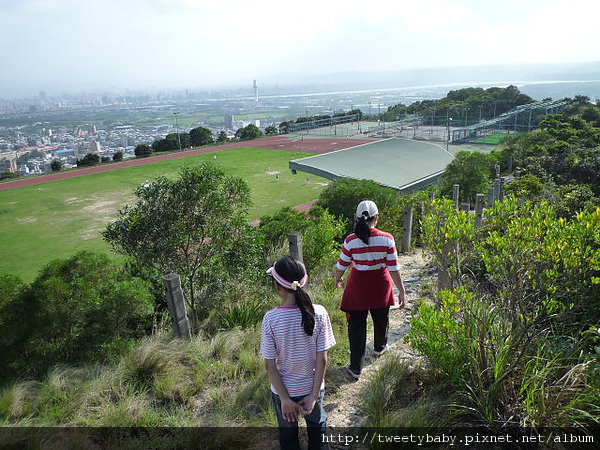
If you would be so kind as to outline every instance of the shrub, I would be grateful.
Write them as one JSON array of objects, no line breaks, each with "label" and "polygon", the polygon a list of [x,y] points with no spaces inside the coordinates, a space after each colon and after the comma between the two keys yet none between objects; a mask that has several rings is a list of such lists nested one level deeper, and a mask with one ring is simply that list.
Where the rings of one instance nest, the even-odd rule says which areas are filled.
[{"label": "shrub", "polygon": [[148,284],[139,279],[127,277],[106,255],[82,252],[68,259],[51,261],[41,272],[30,287],[4,307],[16,320],[9,322],[6,331],[11,340],[1,340],[3,364],[22,374],[36,375],[53,365],[61,363],[73,363],[100,359],[109,356],[109,350],[117,349],[130,339],[144,335],[150,326],[153,309]]}]

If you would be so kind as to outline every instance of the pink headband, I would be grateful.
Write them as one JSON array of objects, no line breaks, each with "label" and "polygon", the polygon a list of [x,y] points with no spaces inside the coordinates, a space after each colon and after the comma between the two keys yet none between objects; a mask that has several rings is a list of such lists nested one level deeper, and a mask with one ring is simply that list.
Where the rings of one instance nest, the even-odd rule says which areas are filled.
[{"label": "pink headband", "polygon": [[303,287],[307,284],[308,277],[306,273],[301,280],[297,281],[290,282],[281,277],[276,271],[274,266],[269,268],[266,273],[272,276],[277,283],[283,287],[287,289],[296,291],[298,287]]}]

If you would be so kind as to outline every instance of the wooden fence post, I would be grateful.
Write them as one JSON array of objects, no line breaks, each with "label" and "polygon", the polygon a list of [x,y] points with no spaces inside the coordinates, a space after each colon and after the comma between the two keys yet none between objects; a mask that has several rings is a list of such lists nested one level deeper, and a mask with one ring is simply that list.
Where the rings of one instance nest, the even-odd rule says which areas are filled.
[{"label": "wooden fence post", "polygon": [[186,311],[186,306],[181,284],[180,275],[171,272],[170,274],[163,276],[163,280],[168,308],[172,321],[172,326],[174,337],[191,340],[191,331]]},{"label": "wooden fence post", "polygon": [[480,227],[482,223],[484,203],[484,194],[476,194],[475,216],[475,227],[476,229]]},{"label": "wooden fence post", "polygon": [[411,247],[412,232],[413,212],[413,206],[409,204],[405,207],[403,225],[402,245],[401,250],[404,254],[405,253],[409,252]]},{"label": "wooden fence post", "polygon": [[302,263],[303,261],[302,243],[301,236],[301,232],[293,232],[288,234],[289,248],[289,252],[291,256],[298,258]]}]

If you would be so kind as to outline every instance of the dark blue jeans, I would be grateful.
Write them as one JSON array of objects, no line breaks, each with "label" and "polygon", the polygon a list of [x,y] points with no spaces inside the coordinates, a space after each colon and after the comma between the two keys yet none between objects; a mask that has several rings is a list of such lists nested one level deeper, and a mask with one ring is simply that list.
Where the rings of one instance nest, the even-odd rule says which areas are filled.
[{"label": "dark blue jeans", "polygon": [[[304,416],[306,421],[309,447],[309,450],[324,450],[329,449],[329,444],[323,439],[327,431],[327,416],[323,406],[324,391],[321,392],[311,413]],[[281,450],[300,450],[299,437],[298,422],[288,422],[282,416],[280,399],[278,395],[271,392],[278,423],[279,431],[279,439]],[[293,401],[298,402],[305,396],[291,397]]]}]

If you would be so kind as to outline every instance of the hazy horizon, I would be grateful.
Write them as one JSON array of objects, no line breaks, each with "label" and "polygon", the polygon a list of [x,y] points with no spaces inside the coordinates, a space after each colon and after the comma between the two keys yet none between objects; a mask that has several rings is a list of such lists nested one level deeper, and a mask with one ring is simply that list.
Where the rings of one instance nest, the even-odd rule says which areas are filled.
[{"label": "hazy horizon", "polygon": [[87,2],[72,0],[0,0],[0,40],[8,57],[0,76],[2,92],[15,93],[66,90],[128,89],[132,90],[236,87],[251,85],[253,79],[267,80],[291,74],[299,78],[341,73],[372,73],[492,65],[579,63],[599,60],[595,27],[585,22],[600,13],[600,5],[594,0],[530,0],[526,2],[514,0],[490,1],[454,0],[452,6],[441,0],[424,0],[407,4],[386,0],[372,7],[363,3],[334,0],[327,2],[307,0],[301,4],[284,8],[276,0],[213,2],[206,0],[138,0],[131,2],[116,0],[94,0]]}]

